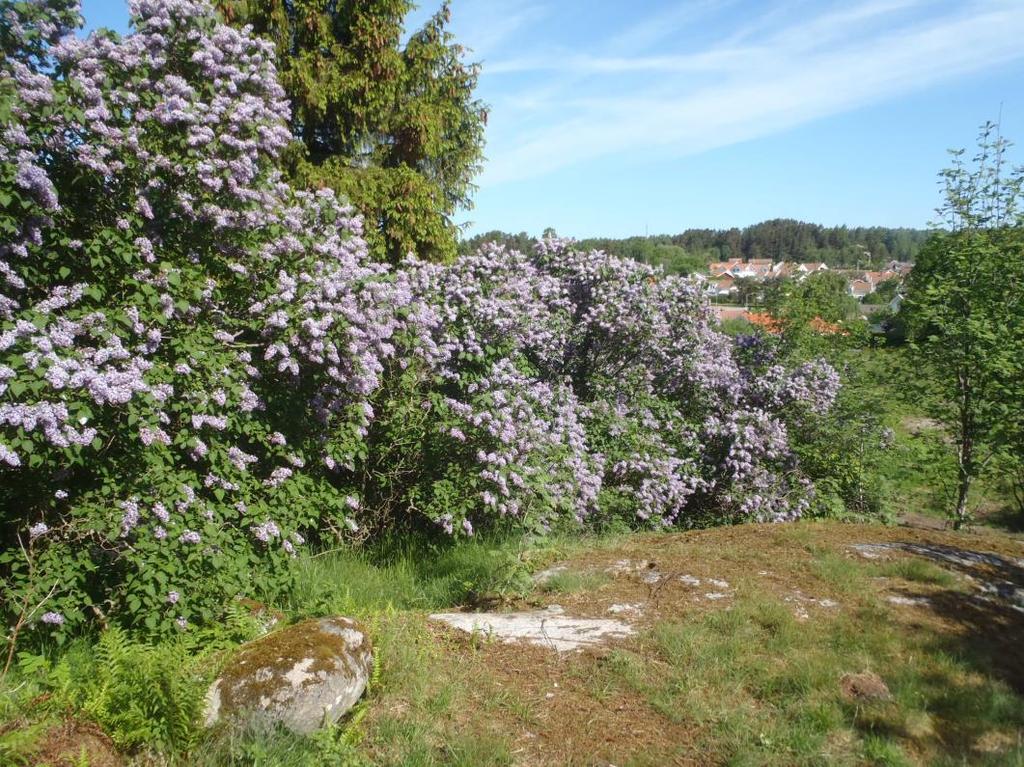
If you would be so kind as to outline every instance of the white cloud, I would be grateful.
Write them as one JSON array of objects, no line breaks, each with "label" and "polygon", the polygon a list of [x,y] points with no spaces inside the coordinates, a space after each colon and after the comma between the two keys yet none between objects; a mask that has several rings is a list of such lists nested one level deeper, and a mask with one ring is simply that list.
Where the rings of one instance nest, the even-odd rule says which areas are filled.
[{"label": "white cloud", "polygon": [[[744,34],[691,53],[642,50],[602,57],[584,53],[525,57],[496,67],[499,72],[518,73],[528,84],[501,92],[488,145],[489,162],[479,183],[489,185],[539,176],[564,166],[606,156],[654,150],[677,155],[699,152],[783,130],[808,121],[888,99],[959,76],[988,69],[1024,56],[1024,3],[1019,0],[984,0],[938,11],[935,3],[923,8],[921,0],[871,0],[778,26],[754,39]],[[627,29],[616,40],[650,42],[650,24],[635,33]]]}]

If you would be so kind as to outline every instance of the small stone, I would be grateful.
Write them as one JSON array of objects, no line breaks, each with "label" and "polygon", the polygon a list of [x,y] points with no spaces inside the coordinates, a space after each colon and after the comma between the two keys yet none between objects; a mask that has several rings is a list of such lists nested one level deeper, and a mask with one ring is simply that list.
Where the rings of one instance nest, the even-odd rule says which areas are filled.
[{"label": "small stone", "polygon": [[369,637],[358,623],[345,617],[330,617],[305,621],[275,632],[245,645],[229,662],[207,692],[205,718],[207,726],[248,713],[265,716],[300,734],[307,734],[336,721],[355,704],[366,688],[372,668],[372,649]]},{"label": "small stone", "polygon": [[691,575],[686,574],[679,577],[679,580],[684,584],[689,586],[696,587],[701,584],[701,580]]},{"label": "small stone", "polygon": [[840,681],[840,686],[842,693],[847,699],[864,701],[873,700],[887,700],[891,698],[891,694],[884,680],[873,672],[864,672],[857,674],[845,674]]}]

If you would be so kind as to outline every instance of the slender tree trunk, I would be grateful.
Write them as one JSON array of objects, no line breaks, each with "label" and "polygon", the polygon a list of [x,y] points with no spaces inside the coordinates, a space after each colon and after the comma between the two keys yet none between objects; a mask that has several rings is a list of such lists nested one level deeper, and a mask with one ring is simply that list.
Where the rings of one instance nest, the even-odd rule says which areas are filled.
[{"label": "slender tree trunk", "polygon": [[974,447],[974,430],[971,378],[968,372],[961,372],[959,377],[960,389],[960,402],[958,446],[957,456],[958,460],[958,475],[957,502],[954,514],[954,529],[960,530],[968,520],[967,504],[970,488],[975,472],[973,447]]},{"label": "slender tree trunk", "polygon": [[967,521],[967,504],[972,478],[973,472],[967,469],[961,458],[959,469],[957,500],[954,518],[954,529],[958,530],[962,528]]}]

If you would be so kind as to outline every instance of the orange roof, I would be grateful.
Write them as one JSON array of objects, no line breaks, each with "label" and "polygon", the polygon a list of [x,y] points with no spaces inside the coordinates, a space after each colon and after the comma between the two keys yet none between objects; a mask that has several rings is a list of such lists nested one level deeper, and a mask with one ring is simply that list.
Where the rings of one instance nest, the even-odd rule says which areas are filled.
[{"label": "orange roof", "polygon": [[[774,334],[781,334],[783,329],[781,321],[767,313],[747,312],[746,319],[751,323],[763,328],[768,332]],[[810,322],[810,328],[820,335],[849,335],[840,325],[826,321],[819,317],[815,317]]]},{"label": "orange roof", "polygon": [[747,312],[746,319],[753,324],[763,328],[769,333],[778,334],[782,332],[782,325],[780,321],[767,313]]},{"label": "orange roof", "polygon": [[849,335],[848,331],[844,330],[840,325],[826,321],[819,317],[814,317],[809,324],[814,331],[822,335]]}]

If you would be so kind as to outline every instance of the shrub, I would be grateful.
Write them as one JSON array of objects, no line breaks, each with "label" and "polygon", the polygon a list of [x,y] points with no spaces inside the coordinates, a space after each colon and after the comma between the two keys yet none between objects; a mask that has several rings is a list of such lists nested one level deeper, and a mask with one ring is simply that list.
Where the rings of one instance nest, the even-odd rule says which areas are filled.
[{"label": "shrub", "polygon": [[[448,267],[413,262],[406,265],[417,303],[434,308],[432,318],[421,325],[415,350],[399,351],[399,359],[418,359],[406,369],[406,389],[380,410],[393,408],[396,401],[417,402],[420,414],[396,421],[379,420],[371,427],[370,444],[392,445],[390,463],[408,468],[401,477],[378,471],[361,484],[376,488],[370,495],[414,512],[405,522],[425,519],[449,533],[510,524],[545,533],[557,518],[600,521],[623,517],[634,525],[688,525],[733,519],[789,520],[805,510],[811,489],[801,476],[787,437],[787,421],[829,409],[839,384],[834,369],[819,361],[796,367],[754,365],[754,353],[738,354],[731,340],[715,328],[700,282],[664,275],[660,270],[596,251],[580,252],[569,241],[544,240],[529,255],[492,244]],[[371,526],[380,519],[379,505],[369,505],[363,522]]]},{"label": "shrub", "polygon": [[17,634],[38,628],[60,639],[92,619],[115,620],[151,633],[178,632],[219,617],[233,596],[251,594],[272,598],[292,583],[291,559],[307,540],[423,529],[435,534],[470,535],[482,527],[544,533],[557,523],[623,521],[638,526],[690,525],[735,519],[786,520],[803,513],[812,494],[789,440],[793,425],[830,407],[838,384],[834,369],[819,361],[787,366],[742,336],[735,341],[715,329],[701,283],[551,238],[529,254],[489,245],[447,267],[409,259],[399,270],[369,261],[359,219],[329,192],[296,192],[281,180],[281,152],[289,140],[287,113],[269,45],[223,25],[200,0],[135,0],[129,36],[96,33],[83,40],[64,34],[74,14],[66,0],[14,6],[3,33],[20,41],[0,67],[0,491],[4,611]]},{"label": "shrub", "polygon": [[[226,599],[238,593],[278,590],[287,584],[287,560],[325,517],[344,522],[349,492],[336,469],[357,459],[371,413],[367,398],[377,385],[407,292],[380,266],[368,262],[358,220],[329,193],[296,193],[281,182],[277,155],[290,139],[270,46],[222,25],[202,1],[133,2],[130,36],[57,37],[50,19],[25,17],[22,32],[27,40],[50,39],[42,54],[7,58],[2,81],[4,128],[0,156],[0,284],[0,465],[8,609],[60,635],[92,616],[119,615],[154,632],[213,618]],[[38,14],[42,5],[15,6]]]}]

